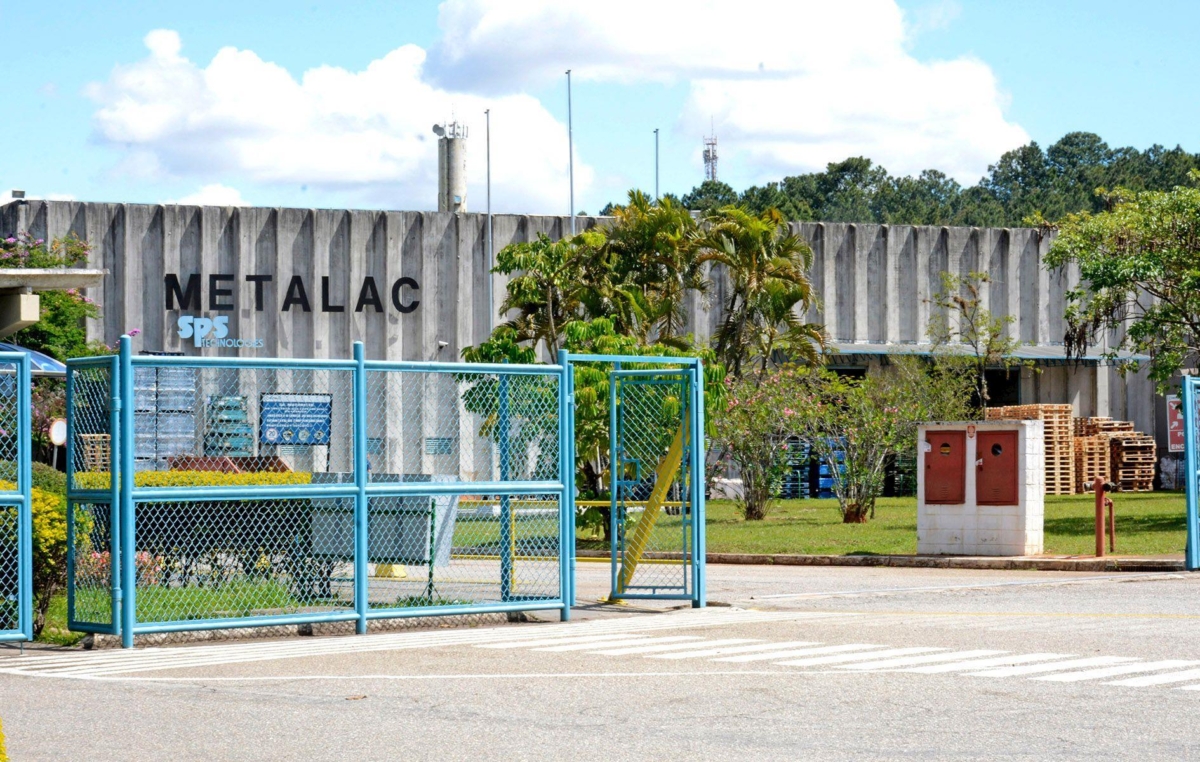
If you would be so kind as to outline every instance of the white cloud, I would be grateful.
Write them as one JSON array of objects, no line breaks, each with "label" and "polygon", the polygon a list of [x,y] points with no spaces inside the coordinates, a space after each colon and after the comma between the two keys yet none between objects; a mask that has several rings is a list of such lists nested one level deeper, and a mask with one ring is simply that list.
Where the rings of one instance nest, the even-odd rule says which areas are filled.
[{"label": "white cloud", "polygon": [[209,206],[246,206],[250,205],[243,198],[240,192],[235,188],[218,183],[213,183],[201,187],[195,192],[176,200],[163,202],[170,204]]},{"label": "white cloud", "polygon": [[603,4],[551,0],[447,0],[440,10],[443,38],[432,48],[426,75],[447,87],[484,92],[509,92],[559,79],[567,67],[582,81],[689,83],[690,95],[676,126],[676,134],[698,137],[713,125],[720,139],[723,162],[742,166],[750,180],[778,179],[785,173],[814,170],[852,155],[864,155],[901,174],[936,167],[964,182],[973,182],[1004,151],[1029,141],[1024,129],[1004,117],[1005,99],[989,66],[973,58],[926,62],[915,59],[904,46],[915,32],[949,23],[958,5],[952,2],[935,3],[910,23],[893,0],[745,0],[735,4],[713,0],[611,0]]},{"label": "white cloud", "polygon": [[[116,67],[106,82],[92,84],[86,92],[98,105],[93,122],[98,139],[124,152],[118,171],[150,179],[187,178],[223,182],[295,186],[352,194],[363,203],[405,209],[433,208],[437,200],[437,142],[430,125],[456,116],[472,129],[468,166],[468,205],[473,210],[482,209],[484,197],[483,110],[492,108],[493,197],[498,210],[561,213],[567,184],[566,129],[535,99],[524,94],[490,98],[441,89],[424,81],[425,51],[414,45],[401,46],[356,73],[328,65],[308,70],[297,80],[285,69],[246,50],[223,47],[205,67],[186,59],[178,33],[155,29],[144,38],[149,55],[136,63]],[[592,171],[576,159],[577,194],[590,184]]]}]

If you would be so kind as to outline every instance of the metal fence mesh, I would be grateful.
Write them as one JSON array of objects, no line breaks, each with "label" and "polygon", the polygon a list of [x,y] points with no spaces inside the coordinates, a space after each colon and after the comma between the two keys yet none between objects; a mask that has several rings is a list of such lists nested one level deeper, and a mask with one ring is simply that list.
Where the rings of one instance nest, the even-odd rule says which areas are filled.
[{"label": "metal fence mesh", "polygon": [[19,629],[20,598],[18,541],[19,537],[19,507],[11,505],[0,505],[0,632],[11,631]]},{"label": "metal fence mesh", "polygon": [[136,616],[143,623],[243,617],[329,611],[353,607],[353,522],[338,520],[352,511],[353,500],[334,498],[136,503]]},{"label": "metal fence mesh", "polygon": [[19,474],[19,459],[21,452],[21,445],[19,437],[19,412],[17,388],[18,364],[11,362],[0,362],[0,481],[8,483],[2,489],[12,485],[11,490],[16,492],[19,488],[18,480]]},{"label": "metal fence mesh", "polygon": [[71,581],[74,605],[73,617],[75,621],[99,625],[112,625],[112,589],[114,569],[112,563],[112,513],[110,503],[77,503],[72,505],[68,518],[73,523],[74,543],[74,566]]},{"label": "metal fence mesh", "polygon": [[111,488],[111,474],[113,433],[110,429],[110,412],[111,400],[115,392],[112,388],[113,375],[110,363],[102,365],[67,366],[72,395],[70,412],[72,461],[69,465],[71,488],[75,490],[107,490]]},{"label": "metal fence mesh", "polygon": [[[623,379],[619,386],[620,416],[618,447],[618,471],[622,480],[618,496],[624,508],[619,525],[624,587],[628,590],[641,592],[670,589],[686,592],[689,586],[691,545],[689,489],[690,470],[686,455],[688,442],[682,422],[686,417],[687,383],[684,376],[664,376],[653,381]],[[646,505],[660,480],[668,482],[663,504],[656,508]],[[635,567],[629,562],[636,556]]]},{"label": "metal fence mesh", "polygon": [[380,609],[540,600],[553,600],[559,596],[559,498],[555,495],[463,498],[453,496],[372,497],[369,502],[370,578],[367,584],[370,607]]},{"label": "metal fence mesh", "polygon": [[372,481],[529,481],[558,479],[558,384],[558,375],[503,375],[467,371],[456,373],[387,370],[367,372],[367,421],[368,455]]},{"label": "metal fence mesh", "polygon": [[[137,365],[134,374],[134,457],[137,471],[167,472],[155,477],[139,477],[138,486],[220,486],[232,484],[264,484],[303,483],[309,473],[353,473],[353,371],[349,369],[286,369],[249,367],[231,368]],[[255,474],[233,480],[221,474]]]}]

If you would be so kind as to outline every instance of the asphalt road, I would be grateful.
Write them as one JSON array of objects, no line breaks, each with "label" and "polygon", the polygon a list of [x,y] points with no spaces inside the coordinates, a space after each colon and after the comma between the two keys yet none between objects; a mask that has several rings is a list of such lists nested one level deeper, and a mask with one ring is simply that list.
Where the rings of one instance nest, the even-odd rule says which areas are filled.
[{"label": "asphalt road", "polygon": [[364,636],[298,637],[89,652],[33,649],[0,651],[0,714],[13,760],[110,759],[769,759],[1186,759],[1200,756],[1195,728],[1200,686],[1200,575],[1085,575],[1065,573],[826,567],[709,567],[710,598],[718,604],[704,610],[599,606],[608,567],[583,564],[580,606],[572,623],[538,622],[374,633]]}]

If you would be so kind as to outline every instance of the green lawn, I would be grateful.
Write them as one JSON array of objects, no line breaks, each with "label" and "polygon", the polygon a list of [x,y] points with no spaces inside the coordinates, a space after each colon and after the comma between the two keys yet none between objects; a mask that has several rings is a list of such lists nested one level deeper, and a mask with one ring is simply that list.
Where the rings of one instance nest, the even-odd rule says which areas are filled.
[{"label": "green lawn", "polygon": [[[732,501],[708,501],[707,543],[709,552],[784,554],[916,554],[916,502],[915,498],[880,499],[875,519],[866,524],[842,524],[834,500],[778,500],[765,520],[758,522],[744,522]],[[1116,493],[1117,554],[1143,555],[1182,554],[1186,540],[1185,509],[1183,493]],[[1084,555],[1094,553],[1094,498],[1087,495],[1073,496],[1047,496],[1045,510],[1045,553],[1057,555]]]}]

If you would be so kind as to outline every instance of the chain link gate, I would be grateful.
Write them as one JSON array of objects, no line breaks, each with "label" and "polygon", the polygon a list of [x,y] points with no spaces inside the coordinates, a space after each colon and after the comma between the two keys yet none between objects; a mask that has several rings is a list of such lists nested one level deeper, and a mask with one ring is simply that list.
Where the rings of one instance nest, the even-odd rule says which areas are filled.
[{"label": "chain link gate", "polygon": [[1183,376],[1182,412],[1185,434],[1185,462],[1187,541],[1185,556],[1187,570],[1200,570],[1200,448],[1200,385],[1200,377],[1192,376]]},{"label": "chain link gate", "polygon": [[[704,502],[705,475],[703,367],[699,359],[571,354],[560,353],[560,364],[573,368],[588,367],[592,382],[607,375],[609,527],[611,576],[610,599],[683,599],[700,608],[705,604],[705,551]],[[570,393],[575,397],[575,373],[569,373]]]},{"label": "chain link gate", "polygon": [[68,361],[68,619],[73,630],[120,635],[128,648],[136,634],[351,621],[361,633],[372,619],[555,610],[569,620],[570,559],[567,387],[563,366],[367,361],[358,343],[352,361],[133,356],[128,336],[122,338],[120,356]]},{"label": "chain link gate", "polygon": [[18,352],[0,352],[0,642],[33,640],[31,454],[31,381],[29,355]]}]

